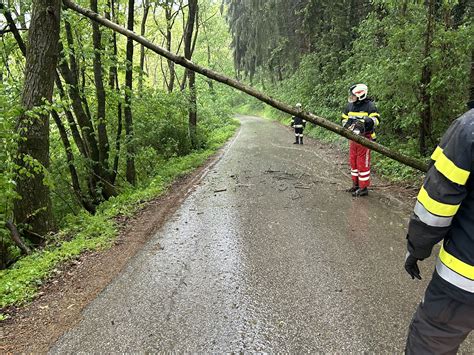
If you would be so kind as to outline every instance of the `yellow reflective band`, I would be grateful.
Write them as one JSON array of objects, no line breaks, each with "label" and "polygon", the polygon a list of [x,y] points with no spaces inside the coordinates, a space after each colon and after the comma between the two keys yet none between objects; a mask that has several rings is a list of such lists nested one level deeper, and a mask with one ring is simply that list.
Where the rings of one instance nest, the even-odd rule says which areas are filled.
[{"label": "yellow reflective band", "polygon": [[461,275],[471,280],[474,280],[474,266],[468,264],[462,261],[450,254],[445,250],[443,246],[442,246],[439,254],[439,258],[443,264],[452,270]]},{"label": "yellow reflective band", "polygon": [[439,155],[443,153],[443,150],[438,146],[432,154],[431,157],[432,160],[437,161],[437,160],[439,156]]},{"label": "yellow reflective band", "polygon": [[[439,154],[438,152],[436,156],[436,161],[435,165],[436,169],[448,179],[453,182],[460,185],[465,185],[469,177],[470,173],[469,171],[460,168],[455,165],[444,153],[440,148]],[[437,152],[435,151],[433,155]]]},{"label": "yellow reflective band", "polygon": [[347,119],[349,118],[349,116],[345,114],[342,114],[342,118]]},{"label": "yellow reflective band", "polygon": [[371,117],[377,117],[381,116],[377,113],[375,112],[373,113],[372,113],[368,116]]},{"label": "yellow reflective band", "polygon": [[368,116],[368,112],[365,112],[361,111],[359,112],[349,112],[348,115],[351,116]]},{"label": "yellow reflective band", "polygon": [[454,216],[461,205],[455,205],[445,204],[437,201],[431,198],[428,194],[424,187],[421,187],[417,199],[429,212],[438,216],[449,217]]}]

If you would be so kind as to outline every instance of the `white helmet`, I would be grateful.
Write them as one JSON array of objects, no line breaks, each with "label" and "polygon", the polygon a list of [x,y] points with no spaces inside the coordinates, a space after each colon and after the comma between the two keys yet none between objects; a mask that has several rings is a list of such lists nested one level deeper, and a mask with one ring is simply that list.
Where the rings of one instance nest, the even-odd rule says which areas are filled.
[{"label": "white helmet", "polygon": [[302,108],[302,104],[300,103],[298,103],[294,106],[297,108]]},{"label": "white helmet", "polygon": [[356,96],[358,99],[359,100],[364,100],[367,96],[368,92],[368,88],[367,85],[360,83],[358,84],[352,85],[349,90],[349,94],[352,95]]}]

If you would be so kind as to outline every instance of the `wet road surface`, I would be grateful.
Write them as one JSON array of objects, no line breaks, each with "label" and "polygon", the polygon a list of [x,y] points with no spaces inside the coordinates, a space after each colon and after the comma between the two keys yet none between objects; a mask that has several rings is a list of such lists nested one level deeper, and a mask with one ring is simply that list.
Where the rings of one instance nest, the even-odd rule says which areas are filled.
[{"label": "wet road surface", "polygon": [[[227,146],[221,159],[208,171],[194,191],[166,224],[130,262],[121,275],[104,290],[83,312],[83,320],[56,343],[50,352],[145,352],[168,351],[231,352],[237,351],[262,352],[347,352],[352,351],[403,352],[409,320],[422,296],[434,266],[434,257],[421,264],[423,282],[412,281],[403,269],[406,227],[411,201],[404,205],[373,191],[368,198],[353,198],[343,190],[350,181],[346,169],[328,157],[309,139],[304,146],[292,145],[293,137],[289,130],[275,123],[252,117],[240,117],[243,125],[234,140]],[[468,353],[474,351],[472,334],[461,348]]]}]

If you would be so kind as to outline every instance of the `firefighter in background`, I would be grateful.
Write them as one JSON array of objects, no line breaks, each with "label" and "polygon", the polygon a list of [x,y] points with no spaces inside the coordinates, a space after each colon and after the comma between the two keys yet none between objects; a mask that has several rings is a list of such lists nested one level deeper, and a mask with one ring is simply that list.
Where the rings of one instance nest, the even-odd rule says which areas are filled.
[{"label": "firefighter in background", "polygon": [[474,102],[471,102],[469,111],[454,121],[443,137],[439,145],[431,156],[431,164],[419,193],[412,217],[409,222],[407,240],[407,253],[405,261],[405,269],[412,278],[421,279],[417,262],[430,256],[433,246],[443,240],[433,277],[426,290],[424,299],[418,307],[410,325],[405,354],[456,354],[460,345],[474,327],[474,150]]},{"label": "firefighter in background", "polygon": [[[371,140],[375,140],[375,129],[379,124],[380,116],[375,104],[371,99],[367,97],[368,89],[365,84],[358,84],[350,86],[349,93],[348,103],[342,115],[342,122],[344,127]],[[367,196],[370,183],[370,149],[351,140],[350,145],[350,164],[353,186],[345,191],[351,192],[353,196]]]},{"label": "firefighter in background", "polygon": [[[297,116],[293,116],[292,118],[291,125],[294,129],[295,135],[295,142],[292,144],[303,144],[303,132],[306,125],[306,120],[302,119],[302,118]],[[302,112],[302,107],[301,103],[297,103],[295,106],[298,112]]]}]

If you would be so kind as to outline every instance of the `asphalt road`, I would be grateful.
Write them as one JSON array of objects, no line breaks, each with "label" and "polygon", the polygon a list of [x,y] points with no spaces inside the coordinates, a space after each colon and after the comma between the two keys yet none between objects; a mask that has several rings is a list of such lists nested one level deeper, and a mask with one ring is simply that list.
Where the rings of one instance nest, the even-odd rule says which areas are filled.
[{"label": "asphalt road", "polygon": [[[292,145],[292,132],[278,124],[252,117],[241,117],[242,126],[236,137],[226,148],[221,159],[211,169],[171,219],[129,263],[123,272],[84,310],[82,321],[55,344],[50,352],[154,352],[158,351],[231,352],[243,351],[256,352],[403,352],[409,320],[421,298],[434,266],[434,256],[421,264],[423,281],[412,281],[403,270],[406,226],[409,215],[407,205],[374,191],[366,198],[353,198],[343,190],[350,182],[345,167],[337,164],[310,140],[304,145]],[[474,352],[474,341],[471,335],[461,349],[467,352]]]}]

